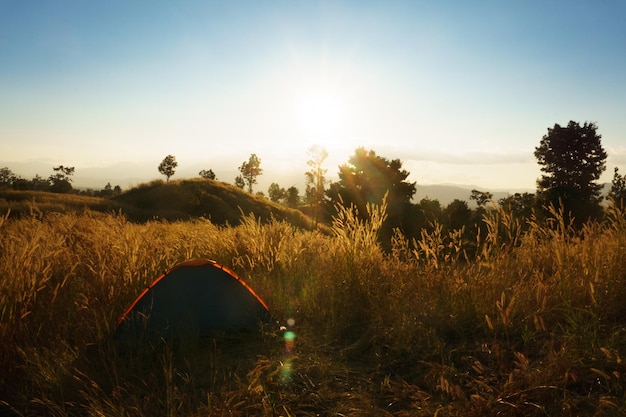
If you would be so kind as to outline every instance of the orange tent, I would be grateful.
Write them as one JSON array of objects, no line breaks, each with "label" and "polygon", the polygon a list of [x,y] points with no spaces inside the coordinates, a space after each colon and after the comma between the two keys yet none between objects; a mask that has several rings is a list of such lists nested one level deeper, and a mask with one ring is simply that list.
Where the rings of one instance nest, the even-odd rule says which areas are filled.
[{"label": "orange tent", "polygon": [[271,315],[266,304],[250,287],[231,270],[213,261],[205,259],[194,259],[178,264],[152,282],[134,301],[119,320],[115,335],[116,338],[125,338],[140,335],[145,335],[169,338],[177,338],[195,335],[202,337],[209,336],[222,332],[230,332],[244,330],[259,330],[262,324],[271,322]]}]

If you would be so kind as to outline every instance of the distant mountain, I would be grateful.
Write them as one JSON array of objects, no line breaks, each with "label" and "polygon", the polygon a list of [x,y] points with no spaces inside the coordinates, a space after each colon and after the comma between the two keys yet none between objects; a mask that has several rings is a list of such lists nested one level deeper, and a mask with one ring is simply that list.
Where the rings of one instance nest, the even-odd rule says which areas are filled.
[{"label": "distant mountain", "polygon": [[422,199],[427,198],[433,200],[438,200],[442,206],[446,206],[456,199],[469,202],[470,207],[475,207],[475,202],[470,200],[471,190],[476,189],[485,192],[492,192],[494,200],[498,201],[500,199],[516,193],[530,192],[534,194],[535,190],[526,189],[496,190],[491,190],[476,186],[468,185],[445,184],[419,185],[416,185],[416,192],[413,198],[414,203],[419,203]]},{"label": "distant mountain", "polygon": [[[506,190],[498,189],[492,190],[470,185],[444,184],[418,185],[416,187],[416,192],[413,198],[413,203],[419,203],[422,199],[427,198],[431,200],[438,200],[444,208],[456,199],[468,202],[470,208],[476,207],[475,201],[470,200],[471,190],[476,189],[485,192],[491,192],[495,201],[505,198],[516,193],[536,193],[535,189],[514,189]],[[611,183],[603,183],[601,193],[606,199],[612,185]]]},{"label": "distant mountain", "polygon": [[[74,188],[81,189],[101,189],[108,183],[114,186],[119,184],[124,190],[137,184],[161,177],[155,167],[151,167],[144,164],[129,162],[120,162],[114,164],[95,167],[76,167],[76,172],[72,179]],[[23,178],[30,179],[37,175],[47,178],[54,173],[53,167],[63,164],[53,164],[44,160],[35,160],[26,162],[8,162],[0,161],[0,167],[7,167],[15,174]],[[73,165],[64,164],[68,167]]]}]

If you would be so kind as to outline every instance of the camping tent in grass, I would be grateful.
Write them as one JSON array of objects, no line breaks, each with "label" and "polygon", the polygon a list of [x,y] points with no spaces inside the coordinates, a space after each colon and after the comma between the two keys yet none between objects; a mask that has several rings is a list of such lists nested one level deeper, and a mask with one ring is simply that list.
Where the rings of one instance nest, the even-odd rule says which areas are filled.
[{"label": "camping tent in grass", "polygon": [[231,270],[213,261],[204,259],[195,259],[180,263],[159,277],[139,295],[119,320],[115,338],[124,338],[142,335],[170,338],[193,336],[205,337],[218,333],[245,330],[259,330],[262,323],[268,323],[272,320],[267,306],[263,301],[252,289]]}]

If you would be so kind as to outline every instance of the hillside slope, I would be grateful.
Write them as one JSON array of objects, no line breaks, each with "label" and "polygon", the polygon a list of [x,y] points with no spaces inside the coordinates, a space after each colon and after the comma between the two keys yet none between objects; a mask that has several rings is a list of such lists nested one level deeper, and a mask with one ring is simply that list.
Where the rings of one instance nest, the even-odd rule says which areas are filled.
[{"label": "hillside slope", "polygon": [[10,211],[10,217],[55,212],[81,212],[88,210],[103,212],[122,211],[130,221],[141,222],[155,219],[176,220],[185,220],[203,216],[218,225],[236,225],[240,223],[242,216],[252,214],[263,221],[273,218],[280,221],[286,221],[298,227],[313,229],[313,221],[302,212],[272,202],[264,197],[253,195],[227,183],[203,179],[174,180],[166,183],[161,180],[156,180],[133,188],[112,199],[72,194],[65,194],[37,191],[0,190],[0,216]]},{"label": "hillside slope", "polygon": [[5,214],[10,211],[10,217],[19,217],[25,215],[38,215],[51,212],[81,212],[88,210],[104,212],[118,211],[120,208],[119,204],[111,200],[99,197],[75,194],[71,194],[55,193],[43,191],[26,191],[6,189],[0,189],[0,214]]},{"label": "hillside slope", "polygon": [[263,221],[273,218],[286,221],[299,227],[308,228],[313,227],[311,219],[298,210],[288,208],[272,202],[266,198],[248,193],[230,184],[212,180],[196,178],[166,182],[156,180],[149,183],[140,185],[123,193],[113,199],[132,221],[144,221],[156,218],[171,220],[183,220],[196,217],[204,217],[219,225],[238,225],[243,215],[247,215],[251,213]]}]

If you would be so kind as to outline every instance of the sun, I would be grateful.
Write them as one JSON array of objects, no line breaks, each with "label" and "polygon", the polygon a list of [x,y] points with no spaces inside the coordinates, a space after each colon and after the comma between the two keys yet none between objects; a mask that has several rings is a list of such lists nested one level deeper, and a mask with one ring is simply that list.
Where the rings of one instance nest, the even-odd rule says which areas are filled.
[{"label": "sun", "polygon": [[341,96],[335,92],[323,89],[310,89],[302,92],[295,105],[295,116],[298,127],[302,134],[312,142],[324,145],[332,145],[338,140],[345,125],[347,115],[345,106]]}]

